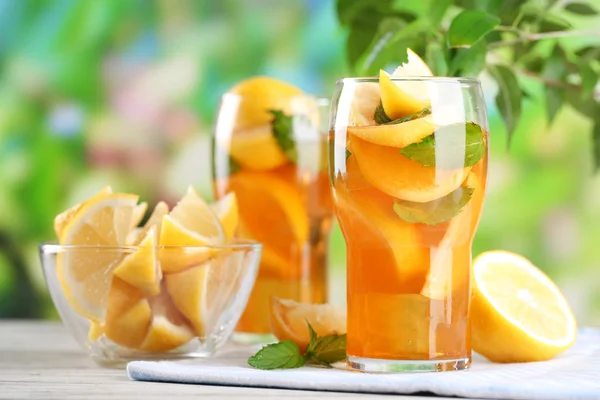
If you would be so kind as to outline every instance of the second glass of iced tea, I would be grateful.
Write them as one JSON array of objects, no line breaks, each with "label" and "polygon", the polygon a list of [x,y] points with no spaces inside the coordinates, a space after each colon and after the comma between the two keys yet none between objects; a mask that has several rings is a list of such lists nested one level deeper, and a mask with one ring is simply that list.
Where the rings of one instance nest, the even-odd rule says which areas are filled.
[{"label": "second glass of iced tea", "polygon": [[243,81],[222,97],[216,123],[213,151],[214,190],[218,198],[232,191],[237,194],[240,219],[238,237],[251,238],[263,243],[263,253],[257,279],[245,311],[237,326],[234,339],[245,341],[263,341],[271,339],[269,321],[270,299],[274,296],[303,302],[322,303],[327,302],[327,278],[326,274],[328,238],[333,216],[333,207],[327,167],[327,119],[330,101],[303,94],[291,85],[265,77],[258,77]]},{"label": "second glass of iced tea", "polygon": [[479,82],[471,79],[435,78],[398,78],[382,73],[381,78],[344,79],[339,82],[333,100],[330,128],[330,167],[337,215],[347,246],[347,294],[348,314],[347,351],[349,367],[363,371],[382,372],[460,370],[469,368],[471,360],[469,308],[471,296],[471,246],[481,212],[486,182],[488,147],[487,118]]}]

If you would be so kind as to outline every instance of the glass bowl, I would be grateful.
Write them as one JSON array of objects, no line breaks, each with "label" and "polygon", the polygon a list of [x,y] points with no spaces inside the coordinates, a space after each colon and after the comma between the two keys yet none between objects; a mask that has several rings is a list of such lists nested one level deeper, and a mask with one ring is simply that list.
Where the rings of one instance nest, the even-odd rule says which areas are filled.
[{"label": "glass bowl", "polygon": [[[99,365],[113,367],[122,367],[131,360],[161,360],[211,356],[229,337],[242,314],[255,281],[263,245],[247,240],[235,240],[230,244],[219,246],[178,246],[158,247],[124,246],[120,247],[44,244],[40,245],[40,254],[45,280],[55,307],[68,331]],[[128,259],[127,274],[118,269]]]}]

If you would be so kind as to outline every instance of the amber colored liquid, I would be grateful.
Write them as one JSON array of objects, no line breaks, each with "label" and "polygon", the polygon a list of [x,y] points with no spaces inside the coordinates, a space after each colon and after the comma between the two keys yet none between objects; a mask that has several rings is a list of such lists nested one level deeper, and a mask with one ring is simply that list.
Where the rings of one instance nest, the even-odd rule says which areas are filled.
[{"label": "amber colored liquid", "polygon": [[[439,360],[471,357],[469,313],[471,290],[471,245],[481,212],[487,167],[487,154],[470,169],[465,169],[463,178],[469,185],[476,186],[473,196],[461,212],[449,220],[433,225],[407,222],[399,218],[393,208],[395,198],[378,189],[364,176],[352,150],[353,138],[348,132],[345,171],[338,171],[334,181],[336,211],[347,245],[347,288],[348,310],[347,353],[354,357],[400,360]],[[390,165],[376,178],[394,180],[398,186],[412,179],[421,179],[424,188],[438,183],[445,172],[439,171],[431,177],[422,174],[423,167],[405,158],[400,165]],[[377,159],[371,163],[386,161],[386,156],[401,158],[398,149],[375,145]],[[345,129],[338,129],[334,135],[346,137]],[[399,175],[407,176],[407,180],[399,179]]]},{"label": "amber colored liquid", "polygon": [[220,197],[231,191],[235,192],[239,201],[240,224],[237,237],[257,240],[263,244],[263,252],[256,282],[245,310],[236,328],[236,332],[263,334],[271,332],[269,321],[271,296],[304,302],[323,303],[327,301],[327,277],[326,272],[328,239],[332,221],[333,207],[326,161],[326,137],[319,143],[296,143],[299,159],[298,164],[291,163],[269,170],[255,171],[244,168],[225,177],[218,170],[215,180],[216,194]]}]

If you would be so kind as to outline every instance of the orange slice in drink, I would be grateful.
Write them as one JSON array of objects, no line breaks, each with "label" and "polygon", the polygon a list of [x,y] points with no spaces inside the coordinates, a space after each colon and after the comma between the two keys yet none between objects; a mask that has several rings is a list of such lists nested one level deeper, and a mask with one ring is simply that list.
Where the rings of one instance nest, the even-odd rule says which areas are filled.
[{"label": "orange slice in drink", "polygon": [[291,340],[299,346],[301,351],[304,352],[310,341],[310,337],[308,327],[309,322],[318,337],[336,334],[342,334],[346,332],[346,315],[341,311],[332,305],[328,304],[319,304],[299,303],[295,301],[286,299],[275,298],[271,298],[270,307],[270,321],[272,333],[281,341],[286,340]]},{"label": "orange slice in drink", "polygon": [[133,211],[139,197],[133,195],[123,194],[106,194],[94,197],[83,204],[68,221],[60,233],[59,240],[62,245],[103,246],[111,246],[115,248],[102,251],[91,251],[84,248],[79,251],[70,251],[59,254],[57,261],[57,275],[66,299],[79,314],[95,322],[102,322],[105,311],[105,307],[113,270],[117,265],[122,253],[117,247],[124,245],[131,223]]},{"label": "orange slice in drink", "polygon": [[[446,227],[441,240],[437,243],[429,243],[432,247],[430,258],[430,266],[426,281],[421,292],[424,296],[433,299],[442,300],[451,296],[453,292],[462,290],[470,281],[471,245],[475,231],[477,220],[481,210],[484,194],[484,188],[476,174],[471,173],[466,180],[464,185],[473,189],[473,195],[471,199],[463,209],[447,223],[442,225]],[[435,236],[441,232],[435,232],[436,228],[423,226],[419,228],[424,237],[430,235]]]},{"label": "orange slice in drink", "polygon": [[237,229],[239,221],[237,196],[233,193],[229,193],[217,202],[210,205],[212,210],[219,220],[222,226],[226,238],[226,242],[229,242],[233,237]]},{"label": "orange slice in drink", "polygon": [[288,159],[275,138],[271,123],[269,123],[240,131],[235,133],[232,138],[228,138],[226,143],[220,143],[220,147],[228,147],[231,157],[241,166],[245,168],[260,171],[276,168],[287,163]]},{"label": "orange slice in drink", "polygon": [[482,254],[475,259],[473,268],[474,284],[474,293],[471,311],[472,315],[472,340],[474,350],[495,362],[524,362],[549,360],[573,345],[576,337],[577,325],[570,307],[557,286],[543,272],[522,256],[505,251],[490,251]]},{"label": "orange slice in drink", "polygon": [[[230,178],[229,187],[238,195],[241,224],[249,236],[263,243],[265,249],[264,254],[271,251],[274,259],[284,259],[291,260],[294,253],[299,254],[308,239],[309,231],[309,224],[307,210],[300,193],[293,182],[292,184],[277,172],[262,173],[246,171],[241,171]],[[272,274],[282,277],[290,277],[295,274],[300,273],[287,264],[273,264]],[[266,272],[261,266],[261,272]],[[263,267],[268,264],[262,263]]]},{"label": "orange slice in drink", "polygon": [[[362,286],[369,290],[390,293],[418,293],[424,283],[429,261],[429,250],[420,245],[417,227],[400,219],[393,209],[394,199],[371,187],[348,191],[344,182],[338,179],[336,183],[338,207],[337,212],[341,228],[347,241],[349,262],[355,263],[352,270],[360,274],[355,277],[362,281]],[[360,180],[362,172],[350,155],[346,166],[348,186],[352,184],[354,179]]]},{"label": "orange slice in drink", "polygon": [[452,170],[442,170],[423,166],[399,153],[398,148],[373,144],[353,135],[350,135],[350,145],[352,153],[356,158],[358,164],[366,179],[379,190],[393,197],[414,202],[428,202],[447,195],[459,187],[470,172],[471,167]]},{"label": "orange slice in drink", "polygon": [[375,83],[362,82],[353,84],[352,101],[350,109],[350,114],[348,118],[348,124],[354,126],[367,126],[375,124],[374,118],[375,110],[381,101],[381,97],[379,85]]},{"label": "orange slice in drink", "polygon": [[434,133],[435,127],[431,116],[427,116],[402,123],[389,125],[353,126],[348,126],[348,132],[368,142],[379,145],[398,148],[402,148],[417,142]]}]

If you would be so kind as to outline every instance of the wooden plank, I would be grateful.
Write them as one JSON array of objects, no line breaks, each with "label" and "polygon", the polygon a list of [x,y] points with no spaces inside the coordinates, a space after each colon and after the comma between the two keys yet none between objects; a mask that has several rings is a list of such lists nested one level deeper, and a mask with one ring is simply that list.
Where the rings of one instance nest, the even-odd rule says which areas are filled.
[{"label": "wooden plank", "polygon": [[124,370],[104,369],[95,365],[69,335],[60,323],[36,321],[16,321],[0,321],[0,399],[80,399],[143,400],[164,399],[168,396],[179,400],[196,399],[250,399],[263,398],[320,400],[353,398],[357,397],[383,399],[387,398],[419,400],[427,397],[407,396],[392,396],[376,395],[370,396],[358,394],[271,389],[246,388],[136,382],[129,380]]}]

